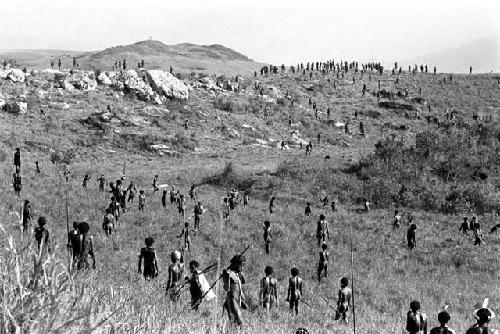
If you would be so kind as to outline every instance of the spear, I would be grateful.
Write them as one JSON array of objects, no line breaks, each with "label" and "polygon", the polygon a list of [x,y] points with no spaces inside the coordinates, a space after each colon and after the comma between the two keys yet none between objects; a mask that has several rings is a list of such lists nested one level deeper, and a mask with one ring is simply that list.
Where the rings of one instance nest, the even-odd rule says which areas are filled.
[{"label": "spear", "polygon": [[321,297],[325,302],[332,310],[336,311],[336,310],[329,302],[324,296],[321,296]]},{"label": "spear", "polygon": [[352,291],[353,313],[353,330],[354,334],[356,334],[356,325],[355,308],[355,304],[354,283],[354,259],[353,252],[352,231],[352,224],[351,219],[350,208],[351,204],[350,193],[348,193],[348,218],[349,222],[350,238],[350,244],[351,266],[351,281]]},{"label": "spear", "polygon": [[122,171],[122,176],[125,176],[126,168],[126,164],[127,164],[126,160],[124,160]]},{"label": "spear", "polygon": [[[71,241],[69,236],[70,236],[69,220],[69,216],[68,197],[68,186],[66,183],[65,196],[65,202],[66,218],[66,222],[68,241],[68,245],[70,245]],[[70,264],[70,269],[72,264],[72,262],[71,264],[72,258],[72,249],[70,248],[68,248],[68,252],[70,256],[70,260],[69,258]]]},{"label": "spear", "polygon": [[[186,279],[183,283],[176,287],[171,287],[165,291],[168,293],[168,291],[174,288],[177,290],[176,293],[180,292],[180,290],[190,282],[190,279]],[[215,263],[203,269],[200,273],[200,274],[204,274],[212,271],[216,268],[217,264]]]}]

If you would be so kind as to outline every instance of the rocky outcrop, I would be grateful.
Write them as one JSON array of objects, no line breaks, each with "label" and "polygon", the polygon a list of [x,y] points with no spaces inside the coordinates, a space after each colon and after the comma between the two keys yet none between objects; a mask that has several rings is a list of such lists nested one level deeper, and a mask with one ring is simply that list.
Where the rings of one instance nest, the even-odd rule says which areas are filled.
[{"label": "rocky outcrop", "polygon": [[211,91],[222,91],[223,89],[217,85],[213,79],[209,77],[204,77],[198,80],[198,84],[197,86],[205,89]]},{"label": "rocky outcrop", "polygon": [[117,77],[117,85],[115,85],[115,88],[121,89],[128,93],[132,93],[139,99],[145,101],[154,101],[155,97],[155,93],[151,87],[145,82],[141,79],[135,70],[127,70],[119,73]]},{"label": "rocky outcrop", "polygon": [[111,79],[110,79],[106,73],[107,72],[100,72],[97,78],[97,82],[102,85],[111,85],[112,83]]},{"label": "rocky outcrop", "polygon": [[97,81],[95,80],[95,76],[94,72],[78,71],[72,71],[74,72],[70,72],[70,76],[68,78],[70,84],[77,89],[89,91],[94,90],[97,88]]},{"label": "rocky outcrop", "polygon": [[180,99],[187,100],[189,96],[189,87],[170,73],[162,70],[147,70],[146,73],[146,79],[149,84],[158,94],[171,98],[175,98]]}]

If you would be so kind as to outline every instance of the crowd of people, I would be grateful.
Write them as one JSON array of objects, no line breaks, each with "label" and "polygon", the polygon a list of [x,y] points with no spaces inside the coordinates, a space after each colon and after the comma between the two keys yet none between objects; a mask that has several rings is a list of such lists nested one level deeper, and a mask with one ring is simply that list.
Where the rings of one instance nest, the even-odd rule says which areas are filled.
[{"label": "crowd of people", "polygon": [[[221,279],[225,293],[224,308],[231,322],[238,326],[243,324],[242,310],[259,307],[269,312],[279,305],[279,284],[272,266],[265,266],[259,286],[259,305],[249,305],[243,289],[246,279],[243,273],[247,259],[243,252],[232,257],[229,264],[211,286],[204,274],[214,272],[216,266],[212,264],[203,269],[198,261],[190,260],[187,271],[184,262],[185,252],[191,252],[193,239],[203,226],[202,217],[209,210],[204,208],[198,197],[196,185],[192,185],[186,196],[173,186],[169,191],[159,184],[159,176],[155,175],[151,184],[152,196],[146,196],[146,188],[138,189],[133,180],[125,187],[126,178],[123,172],[119,179],[108,183],[104,175],[97,177],[98,191],[110,193],[110,201],[103,213],[102,231],[110,239],[118,230],[122,216],[134,205],[137,197],[137,209],[145,212],[157,193],[161,192],[161,205],[165,208],[170,204],[178,213],[182,228],[177,238],[182,238],[182,248],[171,252],[166,291],[172,301],[177,302],[184,287],[189,287],[191,309],[198,310],[201,302],[212,300],[215,296],[213,289],[214,284]],[[72,265],[76,270],[88,270],[96,267],[92,232],[88,222],[73,222],[73,228],[67,235],[68,242],[67,246],[71,253]],[[313,62],[289,67],[290,71],[311,78],[315,72],[326,75],[332,72],[339,78],[350,72],[363,74],[382,73],[385,69],[380,63],[336,62],[332,60],[325,62]],[[317,272],[318,283],[328,276],[330,230],[325,212],[329,204],[333,215],[337,212],[336,201],[322,198],[323,210],[317,222],[315,234],[319,248]],[[159,271],[154,238],[148,235],[139,253],[137,270],[147,282],[156,279]],[[301,303],[308,305],[304,298],[306,281],[300,274],[300,270],[295,266],[290,269],[286,298],[290,311],[298,315]],[[340,278],[335,310],[335,320],[347,324],[353,308],[353,292],[349,286],[349,277]],[[427,316],[420,312],[420,303],[412,300],[406,321],[406,329],[410,334],[427,333]],[[33,233],[40,254],[53,252],[47,219],[40,215]],[[249,193],[241,194],[233,188],[223,200],[223,216],[226,221],[234,214],[241,202],[246,207],[249,203]],[[495,314],[486,304],[474,312],[477,322],[465,334],[493,333],[487,326]],[[469,221],[466,216],[459,230],[466,235],[472,230],[475,245],[482,245],[484,238],[476,216]],[[22,194],[21,149],[17,147],[14,157],[13,189],[18,196]],[[269,256],[272,252],[272,244],[275,239],[270,218],[263,222],[263,251]],[[447,326],[452,316],[445,307],[438,315],[439,326],[430,330],[431,334],[456,333]],[[417,226],[412,217],[408,217],[407,245],[410,252],[417,246]],[[30,201],[24,200],[22,223],[24,232],[31,232],[31,223],[34,218]],[[286,72],[285,66],[264,66],[260,71],[260,76],[279,75]],[[392,223],[394,229],[402,228],[403,216],[396,209]],[[407,69],[414,75],[428,72],[428,65],[413,66]],[[276,197],[271,197],[267,209],[271,217],[276,212],[277,202]],[[92,177],[85,173],[81,187],[87,191]],[[306,217],[313,215],[310,201],[303,210]],[[115,68],[126,70],[126,60],[115,62]],[[396,62],[392,75],[402,74],[403,69]],[[313,147],[310,140],[305,149],[305,154],[310,155]],[[359,130],[361,136],[365,136],[365,125],[360,121]],[[191,216],[187,215],[189,203],[195,203]],[[317,112],[317,103],[310,98],[309,105]],[[364,199],[364,208],[367,212],[371,210],[369,201]],[[349,123],[345,122],[345,132],[350,134]],[[299,328],[296,333],[307,333],[306,328]],[[321,144],[321,134],[317,133],[317,143]],[[255,87],[262,93],[262,86],[256,83]],[[492,234],[499,228],[500,224],[491,229]],[[363,84],[363,97],[368,89]],[[144,60],[137,66],[144,68]],[[35,169],[40,172],[38,162]],[[193,218],[193,229],[189,222]],[[434,76],[438,70],[433,67]],[[68,181],[69,173],[64,173]],[[61,59],[57,64],[61,68]],[[286,146],[282,141],[282,150]],[[292,121],[289,117],[289,127]],[[329,107],[327,113],[330,118]]]}]

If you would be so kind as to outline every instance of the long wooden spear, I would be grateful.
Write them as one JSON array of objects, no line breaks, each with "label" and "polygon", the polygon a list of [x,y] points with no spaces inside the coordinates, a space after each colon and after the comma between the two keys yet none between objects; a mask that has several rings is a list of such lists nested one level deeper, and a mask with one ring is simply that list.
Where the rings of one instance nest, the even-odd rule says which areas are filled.
[{"label": "long wooden spear", "polygon": [[354,281],[354,258],[353,251],[352,230],[352,224],[350,210],[351,202],[350,191],[348,194],[348,218],[349,222],[350,238],[350,244],[351,266],[351,281],[352,291],[353,313],[353,328],[354,334],[356,334],[356,323],[355,304],[355,297],[354,288],[355,290]]}]

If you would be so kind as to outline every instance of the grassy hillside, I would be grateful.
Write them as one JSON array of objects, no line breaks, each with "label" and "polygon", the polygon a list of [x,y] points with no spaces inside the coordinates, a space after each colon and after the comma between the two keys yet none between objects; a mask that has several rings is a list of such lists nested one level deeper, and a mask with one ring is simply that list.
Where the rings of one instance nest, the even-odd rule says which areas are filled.
[{"label": "grassy hillside", "polygon": [[[154,175],[159,174],[160,184],[176,185],[186,196],[191,184],[197,184],[201,202],[211,210],[203,216],[201,233],[193,237],[192,249],[185,260],[197,259],[203,267],[221,260],[221,267],[225,267],[231,256],[252,244],[247,254],[245,294],[252,305],[257,305],[258,284],[266,265],[273,265],[279,284],[280,305],[269,317],[258,310],[243,313],[245,325],[242,333],[291,333],[302,325],[312,333],[352,333],[352,327],[334,323],[332,310],[320,296],[326,297],[334,306],[339,277],[350,275],[350,244],[349,225],[352,223],[357,333],[404,333],[404,318],[411,300],[419,299],[433,326],[437,325],[436,312],[446,302],[451,305],[451,327],[462,333],[474,322],[470,313],[484,297],[489,297],[492,309],[499,310],[500,235],[487,235],[483,247],[475,247],[471,236],[465,237],[457,232],[462,215],[474,215],[473,211],[460,211],[455,216],[408,207],[398,207],[406,216],[413,215],[417,226],[417,247],[410,255],[405,245],[406,225],[398,231],[391,228],[393,205],[375,202],[373,212],[362,213],[356,201],[366,193],[358,176],[347,172],[373,153],[376,143],[392,134],[408,147],[414,146],[416,133],[428,130],[446,136],[446,127],[426,122],[427,107],[409,101],[410,97],[424,97],[431,106],[431,114],[444,123],[444,111],[457,110],[456,128],[467,129],[459,122],[472,123],[471,116],[475,113],[494,118],[500,102],[499,88],[493,75],[454,76],[452,83],[443,83],[443,75],[401,75],[398,84],[392,75],[349,74],[343,79],[335,75],[306,77],[288,74],[256,78],[263,83],[264,98],[253,87],[253,78],[245,78],[240,94],[227,92],[214,93],[195,87],[187,102],[172,101],[160,109],[100,87],[97,91],[65,93],[48,90],[47,97],[41,98],[36,89],[3,82],[0,90],[7,99],[27,99],[30,107],[26,115],[0,114],[0,158],[2,165],[1,202],[5,237],[1,238],[2,268],[6,299],[1,325],[18,326],[32,332],[88,332],[96,326],[101,333],[231,333],[222,315],[221,300],[204,303],[199,312],[187,311],[188,292],[184,291],[179,304],[174,304],[163,294],[170,251],[180,247],[181,218],[174,207],[161,208],[160,193],[153,194],[151,183]],[[72,175],[68,187],[69,220],[87,221],[91,224],[97,256],[97,270],[69,275],[66,263],[65,185],[59,169],[50,162],[49,150],[75,153],[69,165]],[[31,199],[36,216],[45,215],[49,222],[48,227],[58,248],[47,269],[48,277],[44,290],[28,288],[33,263],[25,235],[20,234],[17,218],[10,211],[18,210],[24,198]],[[98,192],[96,178],[103,173],[110,182],[119,177],[125,164],[127,178],[146,191],[147,211],[141,214],[134,205],[123,217],[116,235],[109,240],[100,229],[104,209],[110,195]],[[324,212],[331,224],[332,238],[329,242],[331,260],[329,277],[319,286],[315,278],[319,251],[315,237],[316,218]],[[137,256],[146,236],[155,237],[161,276],[147,284],[136,271]],[[285,300],[289,269],[298,266],[305,281],[305,300],[311,307],[301,304],[301,313],[297,318],[289,314]],[[377,90],[378,79],[382,88],[393,91],[409,89],[409,98],[398,102],[410,104],[421,111],[419,120],[401,110],[380,108],[371,92]],[[250,206],[238,208],[224,224],[221,218],[222,197],[233,187],[250,194]],[[24,186],[21,198],[14,196],[11,183],[13,148],[22,146]],[[293,144],[295,130],[315,147],[310,157],[293,145],[289,151],[277,148],[280,139]],[[261,228],[265,218],[271,221],[275,236],[270,256],[265,255]],[[339,211],[334,213],[322,207],[318,199],[326,195],[337,200]],[[166,144],[175,154],[161,156],[149,148],[151,144]],[[488,212],[478,218],[486,232],[497,217]],[[109,103],[112,109],[111,122],[102,122],[99,117]],[[276,196],[277,213],[270,215],[266,207],[271,196]],[[81,182],[85,173],[93,176],[88,190],[82,190]],[[303,211],[307,201],[313,202],[313,217],[304,217]],[[317,120],[308,102],[309,96],[317,103],[320,112]],[[347,134],[335,122],[351,122],[351,133]],[[365,126],[366,137],[359,135],[358,124],[362,120]],[[42,174],[34,173],[34,160],[41,162]],[[487,186],[494,186],[497,174],[491,172]],[[68,102],[70,109],[57,109],[57,102]],[[286,98],[287,93],[295,99],[294,107]],[[186,118],[190,122],[188,131],[182,127]],[[362,96],[362,85],[367,84],[368,93]],[[325,113],[328,106],[332,109],[329,121]],[[192,212],[195,203],[189,201],[188,212]],[[212,283],[217,275],[212,273],[207,277]],[[322,133],[321,143],[317,144],[316,135]],[[48,117],[38,114],[43,107]],[[292,128],[288,126],[289,114],[292,118]],[[224,294],[218,286],[219,299]]]},{"label": "grassy hillside", "polygon": [[24,50],[0,52],[0,59],[6,58],[13,61],[20,67],[27,66],[31,68],[45,69],[49,67],[51,58],[54,58],[57,66],[57,61],[61,58],[63,68],[72,68],[73,57],[77,58],[80,69],[91,70],[113,70],[114,61],[126,60],[129,68],[136,68],[139,61],[144,60],[146,69],[162,69],[169,70],[171,65],[176,73],[187,73],[196,72],[209,74],[244,75],[250,75],[262,65],[233,50],[220,45],[211,45],[203,46],[186,43],[174,45],[166,45],[159,41],[147,40],[128,45],[111,47],[104,50],[92,52],[84,52],[49,50]]}]

